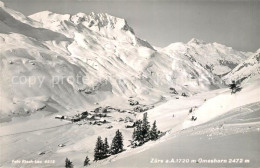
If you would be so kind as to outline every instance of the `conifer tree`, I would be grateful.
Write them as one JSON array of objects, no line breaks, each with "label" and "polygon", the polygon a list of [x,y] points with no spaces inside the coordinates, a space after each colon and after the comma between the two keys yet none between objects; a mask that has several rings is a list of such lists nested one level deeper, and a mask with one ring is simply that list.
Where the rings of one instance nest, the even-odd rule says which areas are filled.
[{"label": "conifer tree", "polygon": [[153,140],[157,140],[159,136],[159,133],[157,129],[156,122],[157,121],[154,121],[153,125],[150,131],[150,139]]},{"label": "conifer tree", "polygon": [[239,86],[238,82],[234,81],[233,80],[231,84],[229,84],[229,88],[232,90],[231,93],[231,94],[235,93],[234,94],[239,91],[241,91],[242,88]]},{"label": "conifer tree", "polygon": [[136,136],[137,138],[136,131],[136,130],[135,127],[132,135],[132,141],[136,141]]},{"label": "conifer tree", "polygon": [[142,131],[143,141],[146,142],[149,140],[149,133],[150,125],[148,120],[147,113],[145,113],[143,114],[142,127],[141,126]]},{"label": "conifer tree", "polygon": [[67,158],[65,160],[65,168],[73,168],[73,165],[71,161]]},{"label": "conifer tree", "polygon": [[84,166],[88,166],[90,163],[89,164],[90,160],[87,155],[84,161]]},{"label": "conifer tree", "polygon": [[232,91],[233,90],[236,88],[236,84],[235,81],[232,81],[231,85],[230,83],[229,86]]},{"label": "conifer tree", "polygon": [[133,141],[140,143],[139,144],[139,145],[143,143],[142,127],[142,121],[141,120],[137,120],[135,123],[136,127],[136,130],[135,128],[133,134],[132,138],[133,136]]},{"label": "conifer tree", "polygon": [[116,134],[112,141],[110,152],[111,154],[115,154],[119,153],[123,151],[123,138],[122,133],[118,130],[117,129]]},{"label": "conifer tree", "polygon": [[109,145],[106,137],[104,140],[104,153],[106,157],[109,153]]},{"label": "conifer tree", "polygon": [[104,148],[104,144],[100,136],[97,138],[96,146],[94,150],[94,161],[100,160],[104,158],[105,157]]}]

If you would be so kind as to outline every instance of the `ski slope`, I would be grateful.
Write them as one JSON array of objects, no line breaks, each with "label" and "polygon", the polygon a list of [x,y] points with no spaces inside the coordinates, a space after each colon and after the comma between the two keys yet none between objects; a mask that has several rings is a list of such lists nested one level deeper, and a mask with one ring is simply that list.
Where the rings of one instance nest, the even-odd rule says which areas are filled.
[{"label": "ski slope", "polygon": [[[171,122],[176,122],[167,113],[167,112],[171,114],[186,113],[187,120],[182,120],[182,127],[173,127],[166,136],[160,139],[159,142],[151,142],[139,148],[133,149],[123,154],[110,159],[105,162],[101,163],[102,167],[258,167],[260,163],[258,157],[260,153],[259,143],[260,137],[260,105],[258,80],[254,86],[245,87],[241,92],[234,95],[228,96],[226,91],[219,95],[208,100],[209,101],[202,104],[192,115],[196,115],[199,118],[195,121],[191,121],[187,109],[186,112],[181,110],[177,112],[173,110],[165,110],[166,114],[158,112],[157,118],[158,127],[162,126],[163,129],[165,125],[171,125]],[[224,104],[228,102],[229,99],[232,99],[232,105],[225,107]],[[159,110],[166,109],[165,107],[158,107]],[[214,112],[215,114],[211,116],[210,112]],[[222,97],[221,101],[220,102],[219,97]],[[253,96],[252,93],[258,94]],[[218,106],[222,106],[222,108],[218,108]],[[228,97],[224,100],[223,97]]]}]

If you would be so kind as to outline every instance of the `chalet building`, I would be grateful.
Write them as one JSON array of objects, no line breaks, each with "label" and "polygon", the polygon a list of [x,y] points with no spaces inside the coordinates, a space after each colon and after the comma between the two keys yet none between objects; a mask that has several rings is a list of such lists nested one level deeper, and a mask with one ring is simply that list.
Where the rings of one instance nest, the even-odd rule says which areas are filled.
[{"label": "chalet building", "polygon": [[102,107],[99,107],[95,109],[94,112],[96,113],[100,113],[102,109]]},{"label": "chalet building", "polygon": [[87,115],[87,120],[95,120],[95,116],[93,115],[89,115],[88,117]]},{"label": "chalet building", "polygon": [[57,115],[56,114],[55,119],[64,119],[64,116],[62,115]]}]

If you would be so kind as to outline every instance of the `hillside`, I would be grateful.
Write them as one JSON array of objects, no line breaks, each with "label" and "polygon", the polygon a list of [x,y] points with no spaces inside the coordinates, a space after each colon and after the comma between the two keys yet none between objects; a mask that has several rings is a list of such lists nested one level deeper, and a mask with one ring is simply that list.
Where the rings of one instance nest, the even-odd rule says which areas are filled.
[{"label": "hillside", "polygon": [[[212,167],[258,166],[260,151],[258,143],[260,126],[259,105],[260,83],[259,68],[259,50],[255,53],[238,51],[230,47],[213,42],[209,43],[196,39],[191,39],[188,43],[176,42],[164,48],[157,47],[138,37],[134,30],[125,19],[104,13],[94,13],[60,14],[49,11],[43,11],[28,16],[7,7],[0,1],[0,137],[0,167],[64,167],[64,162],[67,157],[72,161],[75,167],[83,167],[83,161],[88,155],[92,167],[170,167],[174,166],[187,167],[208,167],[212,165],[203,162],[198,158],[209,159],[230,159],[243,158],[243,164],[216,164]],[[156,120],[157,126],[161,133],[161,137],[155,141],[149,141],[141,146],[134,148],[130,146],[137,119],[141,119],[146,111],[150,125]],[[112,155],[100,161],[93,161],[95,144],[98,136],[107,139],[110,145],[117,129],[122,132],[124,149],[121,153]],[[173,157],[181,159],[192,159],[193,161],[186,164],[151,164],[151,159],[164,161]],[[241,86],[242,90],[232,95],[227,85],[231,80],[242,81]],[[37,165],[20,163],[19,160],[48,161]]]},{"label": "hillside", "polygon": [[[1,81],[0,85],[2,106],[0,110],[3,118],[10,114],[29,113],[47,107],[56,111],[68,111],[72,109],[82,109],[93,106],[94,103],[101,103],[109,97],[121,97],[127,101],[128,97],[135,97],[148,103],[159,101],[162,95],[171,95],[169,88],[174,88],[180,93],[193,94],[204,90],[215,89],[223,86],[221,80],[217,75],[229,72],[233,66],[246,58],[246,54],[221,45],[198,43],[194,39],[188,43],[189,52],[184,52],[181,47],[175,48],[171,46],[157,51],[147,42],[137,37],[132,29],[125,20],[103,13],[96,13],[71,15],[67,14],[63,15],[46,11],[37,13],[28,17],[1,4],[1,11],[1,69]],[[221,69],[226,69],[218,73],[207,67],[221,60],[217,58],[227,58],[228,64],[221,64]],[[213,56],[217,59],[204,59],[206,53],[212,53],[209,57]]]},{"label": "hillside", "polygon": [[212,73],[221,77],[225,75],[238,65],[242,61],[248,58],[252,53],[248,53],[237,51],[231,48],[221,44],[215,43],[207,43],[201,40],[196,39],[192,38],[187,44],[181,43],[173,43],[163,49],[162,51],[169,54],[174,56],[179,55],[184,56],[193,61],[195,61],[202,65],[205,68]]},{"label": "hillside", "polygon": [[238,65],[228,74],[224,77],[224,80],[230,83],[231,83],[231,80],[239,81],[243,82],[256,79],[259,78],[260,70],[260,49],[258,49],[255,53],[243,62]]},{"label": "hillside", "polygon": [[[223,89],[216,92],[209,92],[195,96],[190,100],[179,100],[166,103],[148,112],[151,121],[156,120],[160,129],[164,130],[168,130],[168,134],[157,142],[151,142],[139,148],[129,150],[125,154],[110,158],[105,161],[100,163],[101,167],[123,167],[127,168],[134,167],[212,167],[235,167],[239,166],[248,167],[258,167],[260,163],[257,156],[260,152],[258,143],[259,139],[260,123],[259,117],[260,111],[260,103],[258,97],[260,92],[259,79],[251,85],[244,85],[242,91],[236,94],[231,95],[229,90]],[[189,107],[199,106],[191,113],[189,113]],[[191,121],[192,115],[197,117],[197,121]],[[208,101],[202,103],[202,99],[207,97]],[[219,160],[226,160],[226,162],[222,162]],[[131,163],[131,165],[125,164],[126,163]],[[175,117],[171,117],[174,113]],[[215,94],[218,96],[213,96]]]}]

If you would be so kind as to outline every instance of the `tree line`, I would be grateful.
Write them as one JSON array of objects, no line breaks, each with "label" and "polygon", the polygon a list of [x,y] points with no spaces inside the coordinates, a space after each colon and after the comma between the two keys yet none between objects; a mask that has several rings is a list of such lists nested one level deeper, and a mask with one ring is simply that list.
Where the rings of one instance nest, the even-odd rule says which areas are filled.
[{"label": "tree line", "polygon": [[[104,159],[110,156],[110,155],[114,155],[119,153],[123,151],[123,137],[122,133],[118,130],[117,130],[113,139],[112,140],[111,146],[110,147],[107,138],[104,139],[104,142],[101,137],[101,136],[98,137],[96,143],[96,145],[94,151],[94,161],[96,161]],[[73,168],[73,163],[67,158],[66,157],[65,163],[65,167],[68,168]],[[87,155],[84,161],[84,166],[88,166],[90,164],[90,160]]]},{"label": "tree line", "polygon": [[108,156],[117,154],[123,151],[123,137],[122,133],[118,130],[117,130],[115,135],[112,141],[111,146],[109,146],[109,145],[106,137],[103,141],[100,135],[97,139],[96,145],[94,151],[94,161],[102,160],[103,159],[108,157]]},{"label": "tree line", "polygon": [[133,147],[140,146],[149,141],[150,140],[157,140],[161,134],[162,132],[157,129],[156,120],[153,123],[151,128],[149,121],[148,120],[147,112],[143,114],[143,118],[142,120],[138,120],[135,122],[135,126],[134,131],[132,136],[132,140],[131,143]]},{"label": "tree line", "polygon": [[[162,132],[157,129],[156,120],[153,123],[151,128],[149,121],[148,120],[147,112],[143,114],[143,119],[141,120],[137,120],[134,125],[136,125],[135,126],[132,137],[131,143],[132,147],[135,147],[140,146],[147,142],[151,140],[156,140],[161,136]],[[112,155],[114,155],[124,151],[123,147],[124,147],[123,141],[123,137],[122,133],[118,130],[117,130],[113,139],[112,140],[111,145],[109,145],[107,137],[103,140],[100,135],[98,136],[95,147],[94,152],[94,161],[96,161],[104,159]],[[66,157],[65,163],[65,167],[68,168],[73,168],[73,163],[67,158]],[[88,166],[90,164],[90,160],[87,155],[84,161],[84,166]]]}]

